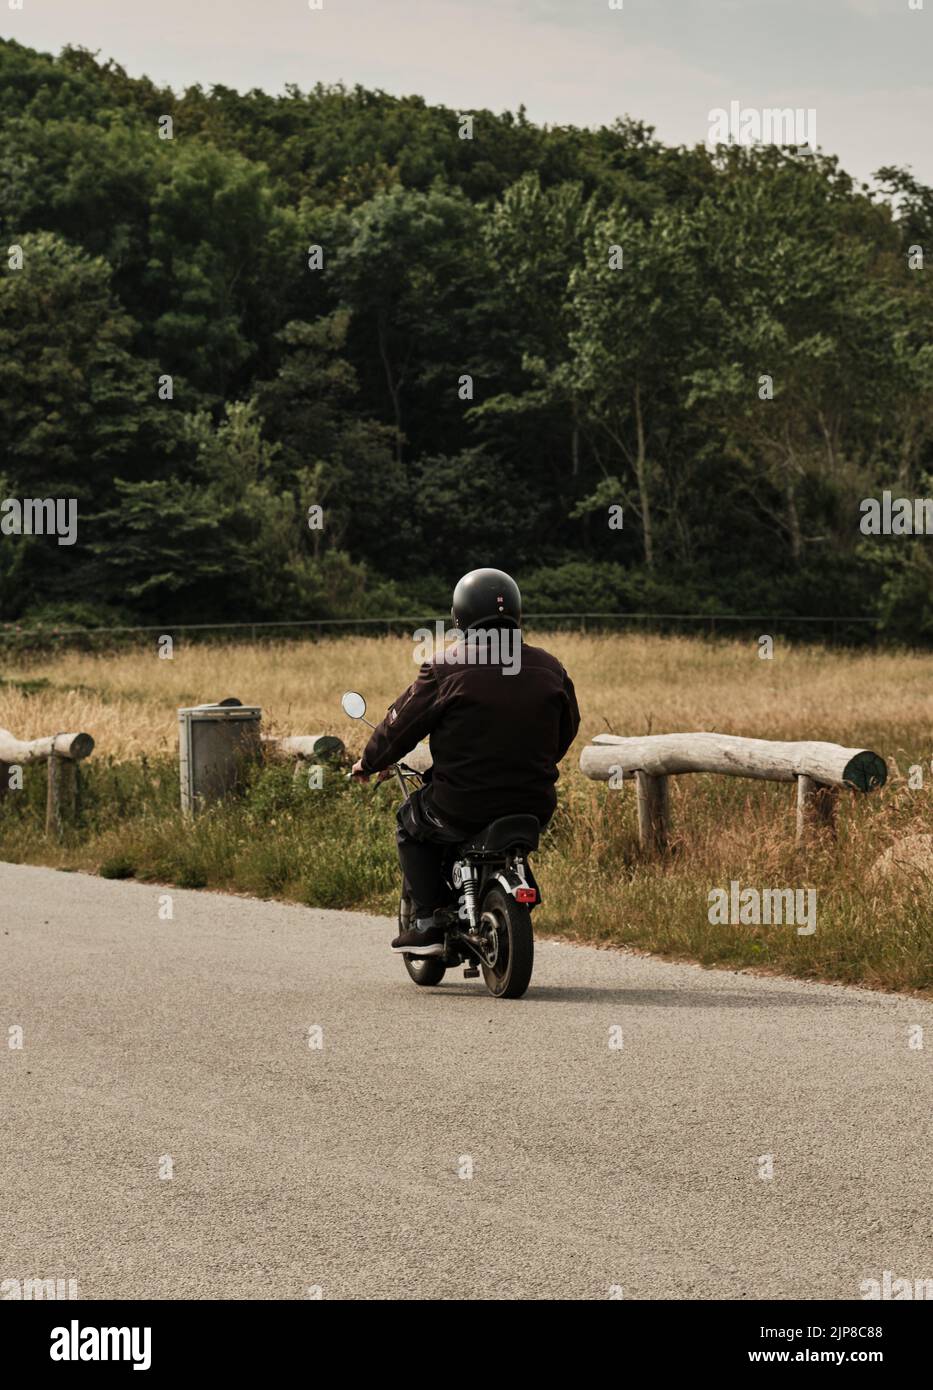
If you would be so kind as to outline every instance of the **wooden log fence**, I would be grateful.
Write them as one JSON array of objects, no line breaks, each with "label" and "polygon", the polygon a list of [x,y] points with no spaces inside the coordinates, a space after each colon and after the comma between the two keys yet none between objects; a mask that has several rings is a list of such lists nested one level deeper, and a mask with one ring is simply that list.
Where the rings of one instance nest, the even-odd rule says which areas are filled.
[{"label": "wooden log fence", "polygon": [[264,755],[269,758],[294,761],[294,778],[302,776],[309,765],[337,761],[345,752],[344,741],[335,735],[321,734],[287,736],[261,735],[261,744]]},{"label": "wooden log fence", "polygon": [[287,758],[293,757],[301,761],[312,761],[335,758],[343,754],[345,750],[343,740],[336,736],[325,734],[286,736],[262,735],[261,741],[264,752],[272,756]]},{"label": "wooden log fence", "polygon": [[[886,761],[874,751],[821,742],[780,742],[701,732],[637,737],[600,734],[580,753],[581,772],[599,782],[630,777],[635,781],[640,844],[645,851],[664,851],[670,840],[669,776],[704,773],[797,783],[796,839],[802,845],[821,829],[835,830],[839,792],[844,787],[863,794],[884,785],[887,775]],[[0,798],[8,793],[10,767],[45,762],[47,766],[46,833],[60,838],[75,814],[78,764],[92,753],[95,741],[89,733],[65,733],[24,741],[0,728]],[[262,747],[269,756],[296,759],[296,770],[303,763],[340,757],[344,751],[343,741],[331,734],[262,737]],[[403,759],[409,767],[422,773],[432,766],[429,745],[422,742]]]},{"label": "wooden log fence", "polygon": [[635,780],[640,844],[645,851],[661,852],[668,846],[670,830],[668,778],[674,774],[708,773],[797,783],[796,843],[804,844],[821,829],[835,830],[839,791],[844,787],[863,794],[885,784],[888,766],[882,757],[868,749],[853,749],[822,742],[780,742],[701,732],[633,737],[599,734],[580,754],[580,769],[590,779],[607,781],[631,777]]},{"label": "wooden log fence", "polygon": [[89,733],[62,733],[29,741],[20,740],[7,730],[0,728],[0,797],[7,795],[9,784],[9,768],[45,761],[47,768],[46,833],[61,839],[66,825],[74,821],[77,799],[78,764],[94,750],[94,739]]}]

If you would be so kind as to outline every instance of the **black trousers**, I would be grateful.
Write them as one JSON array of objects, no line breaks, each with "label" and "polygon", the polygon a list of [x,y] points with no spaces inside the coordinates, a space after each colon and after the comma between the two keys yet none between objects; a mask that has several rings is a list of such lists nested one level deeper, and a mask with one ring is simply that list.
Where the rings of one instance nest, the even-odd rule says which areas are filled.
[{"label": "black trousers", "polygon": [[444,888],[444,862],[452,847],[463,842],[482,829],[487,822],[453,824],[438,810],[433,801],[430,785],[415,790],[397,811],[397,848],[404,881],[404,895],[412,900],[412,917],[424,918],[432,915],[435,909],[453,900],[453,893]]}]

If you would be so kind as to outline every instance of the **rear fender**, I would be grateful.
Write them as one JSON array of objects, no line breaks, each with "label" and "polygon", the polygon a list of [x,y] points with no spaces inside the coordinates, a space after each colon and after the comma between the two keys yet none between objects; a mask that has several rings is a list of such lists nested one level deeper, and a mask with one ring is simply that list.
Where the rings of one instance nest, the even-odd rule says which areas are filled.
[{"label": "rear fender", "polygon": [[531,908],[537,906],[540,902],[540,891],[529,872],[521,873],[516,868],[504,867],[491,874],[486,885],[496,884],[506,893],[515,897],[519,890],[534,890],[536,895],[533,902],[523,904]]}]

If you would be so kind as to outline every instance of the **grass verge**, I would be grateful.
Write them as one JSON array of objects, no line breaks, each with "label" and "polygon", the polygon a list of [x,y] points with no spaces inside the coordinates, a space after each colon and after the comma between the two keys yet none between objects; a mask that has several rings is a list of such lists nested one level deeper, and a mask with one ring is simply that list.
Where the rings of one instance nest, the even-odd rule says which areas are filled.
[{"label": "grass verge", "polygon": [[[710,966],[757,969],[933,995],[933,913],[929,893],[915,880],[881,880],[869,872],[872,862],[887,844],[925,829],[922,803],[902,778],[870,797],[843,795],[838,840],[825,839],[804,851],[795,850],[793,787],[710,777],[672,778],[671,793],[676,839],[664,859],[645,859],[638,850],[633,789],[613,791],[571,770],[562,787],[561,807],[535,861],[545,901],[535,915],[536,931],[582,941],[629,946]],[[44,835],[44,777],[42,768],[27,768],[23,790],[0,801],[0,858],[96,872],[108,877],[273,897],[317,907],[337,907],[394,914],[399,891],[393,824],[398,795],[391,782],[379,790],[347,784],[342,769],[328,769],[319,789],[283,765],[257,769],[243,796],[187,821],[179,812],[177,765],[169,756],[117,762],[96,756],[82,767],[78,819],[59,845]],[[795,926],[715,925],[709,921],[709,892],[736,880],[743,886],[816,890],[816,932],[800,936]]]}]

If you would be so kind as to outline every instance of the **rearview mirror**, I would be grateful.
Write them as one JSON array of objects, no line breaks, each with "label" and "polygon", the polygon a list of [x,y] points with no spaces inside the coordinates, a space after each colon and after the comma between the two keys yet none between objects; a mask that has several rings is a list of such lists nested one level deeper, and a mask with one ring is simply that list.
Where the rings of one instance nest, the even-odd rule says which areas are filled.
[{"label": "rearview mirror", "polygon": [[350,718],[358,720],[363,718],[366,711],[366,701],[360,693],[353,691],[348,691],[343,694],[341,701],[343,710]]}]

